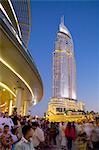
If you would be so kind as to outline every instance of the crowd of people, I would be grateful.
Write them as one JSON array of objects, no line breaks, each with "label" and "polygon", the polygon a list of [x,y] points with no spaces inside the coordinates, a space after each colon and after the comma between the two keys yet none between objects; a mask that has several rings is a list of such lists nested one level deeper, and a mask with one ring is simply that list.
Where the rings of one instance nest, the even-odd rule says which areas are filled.
[{"label": "crowd of people", "polygon": [[17,108],[14,108],[13,112],[11,116],[8,115],[8,112],[2,113],[0,113],[0,150],[42,150],[51,149],[51,147],[55,148],[55,150],[57,146],[59,148],[56,150],[99,150],[99,123],[95,121],[91,122],[85,122],[77,123],[71,122],[65,123],[63,122],[59,123],[51,122],[48,120],[31,116],[30,115],[26,116],[21,116],[17,114]]}]

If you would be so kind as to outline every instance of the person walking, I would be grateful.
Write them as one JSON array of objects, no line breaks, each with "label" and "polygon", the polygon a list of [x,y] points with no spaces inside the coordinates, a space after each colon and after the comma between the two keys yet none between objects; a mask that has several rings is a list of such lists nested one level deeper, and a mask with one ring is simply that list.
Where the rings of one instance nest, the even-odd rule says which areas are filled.
[{"label": "person walking", "polygon": [[77,145],[79,150],[87,150],[87,135],[85,131],[81,132],[78,134],[77,142]]},{"label": "person walking", "polygon": [[65,136],[67,140],[67,146],[68,150],[71,150],[72,148],[72,141],[76,139],[76,134],[74,128],[71,124],[71,122],[68,122],[65,132]]},{"label": "person walking", "polygon": [[38,122],[32,122],[33,134],[32,140],[33,142],[34,148],[38,150],[42,150],[43,148],[44,140],[45,142],[44,134],[43,130],[40,128]]},{"label": "person walking", "polygon": [[[56,123],[51,122],[51,124],[49,130],[49,137],[50,145],[55,145],[56,145],[56,141],[57,131],[55,124]],[[52,144],[52,143],[53,143],[54,144]]]},{"label": "person walking", "polygon": [[3,120],[2,124],[4,125],[8,125],[10,130],[11,130],[14,125],[12,119],[9,117],[8,112],[5,112],[4,117],[1,119],[3,119],[2,122]]},{"label": "person walking", "polygon": [[97,126],[95,126],[91,133],[91,139],[93,147],[94,150],[99,150],[99,127]]},{"label": "person walking", "polygon": [[60,125],[61,137],[61,149],[65,150],[66,148],[66,144],[65,131],[66,126],[64,122],[63,121]]},{"label": "person walking", "polygon": [[18,125],[18,122],[19,118],[17,112],[17,108],[14,108],[13,113],[11,117],[12,120],[14,125]]},{"label": "person walking", "polygon": [[33,143],[31,137],[32,139],[33,134],[33,130],[31,126],[27,125],[25,125],[22,129],[22,133],[23,135],[21,139],[15,146],[15,150],[35,150],[33,146]]}]

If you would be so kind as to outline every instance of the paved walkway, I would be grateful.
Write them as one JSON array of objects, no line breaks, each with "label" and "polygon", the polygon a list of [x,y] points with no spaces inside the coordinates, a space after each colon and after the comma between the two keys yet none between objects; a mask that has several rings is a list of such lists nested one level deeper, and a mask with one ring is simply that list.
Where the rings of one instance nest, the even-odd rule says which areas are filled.
[{"label": "paved walkway", "polygon": [[52,147],[44,149],[46,150],[61,150],[61,148],[54,146]]},{"label": "paved walkway", "polygon": [[[44,149],[47,150],[63,150],[59,147],[57,146],[53,146],[49,148]],[[74,145],[72,149],[73,150],[77,150],[77,149]],[[66,148],[66,150],[67,150],[67,149]]]}]

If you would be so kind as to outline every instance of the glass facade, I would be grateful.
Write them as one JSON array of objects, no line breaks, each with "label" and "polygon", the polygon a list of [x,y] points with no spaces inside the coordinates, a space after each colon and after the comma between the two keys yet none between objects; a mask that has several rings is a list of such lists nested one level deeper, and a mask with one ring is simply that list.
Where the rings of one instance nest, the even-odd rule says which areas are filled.
[{"label": "glass facade", "polygon": [[29,0],[11,0],[12,4],[18,20],[18,24],[19,24],[22,36],[22,39],[26,47],[28,44],[28,43],[30,32],[31,21],[30,14],[30,4]]},{"label": "glass facade", "polygon": [[[50,121],[53,117],[54,118],[58,121],[59,120],[58,116],[61,115],[61,120],[63,120],[65,112],[69,110],[73,110],[77,111],[79,110],[83,111],[84,109],[85,104],[82,102],[77,101],[76,94],[76,65],[74,53],[74,49],[72,37],[69,31],[64,24],[64,22],[63,17],[59,26],[59,30],[57,33],[57,35],[55,43],[55,49],[53,53],[53,57],[52,82],[52,97],[49,102],[48,107],[48,115],[50,116],[49,119]],[[56,118],[57,116],[57,120]],[[66,121],[66,118],[65,119]]]},{"label": "glass facade", "polygon": [[67,98],[76,99],[76,69],[75,58],[74,54],[73,41],[69,31],[68,30],[65,26],[63,21],[62,21],[59,28],[59,33],[58,31],[57,36],[55,44],[55,51],[53,53],[53,74],[52,85],[52,97],[59,98]]}]

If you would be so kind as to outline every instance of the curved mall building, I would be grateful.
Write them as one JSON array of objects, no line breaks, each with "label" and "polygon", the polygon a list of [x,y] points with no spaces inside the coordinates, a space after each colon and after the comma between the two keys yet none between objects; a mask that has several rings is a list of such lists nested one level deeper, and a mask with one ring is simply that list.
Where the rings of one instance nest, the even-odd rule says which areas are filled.
[{"label": "curved mall building", "polygon": [[31,22],[30,13],[30,2],[27,0],[16,1],[14,0],[5,0],[7,1],[2,0],[0,4],[0,111],[4,112],[7,111],[11,114],[14,107],[18,107],[17,108],[18,113],[25,114],[27,113],[30,107],[30,106],[34,105],[39,102],[42,98],[43,94],[43,86],[42,81],[36,66],[28,50],[28,43],[29,39]]}]

